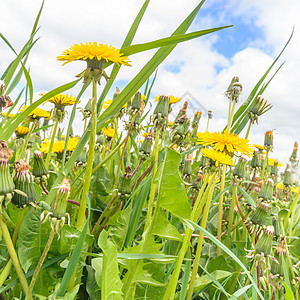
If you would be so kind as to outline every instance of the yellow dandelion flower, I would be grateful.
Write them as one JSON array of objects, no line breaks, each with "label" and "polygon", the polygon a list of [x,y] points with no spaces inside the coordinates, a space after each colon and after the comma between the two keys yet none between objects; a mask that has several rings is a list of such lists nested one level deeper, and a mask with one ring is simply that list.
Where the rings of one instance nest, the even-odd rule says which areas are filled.
[{"label": "yellow dandelion flower", "polygon": [[249,144],[249,140],[240,138],[237,134],[225,131],[223,132],[216,132],[212,133],[208,132],[202,133],[197,134],[198,138],[198,142],[196,143],[206,146],[210,145],[216,150],[223,152],[224,151],[230,153],[239,152],[244,155],[251,157],[253,152],[253,147]]},{"label": "yellow dandelion flower", "polygon": [[148,132],[145,132],[140,136],[147,137],[149,136],[149,133]]},{"label": "yellow dandelion flower", "polygon": [[12,113],[7,114],[7,112],[2,112],[2,117],[6,117],[6,115],[8,119],[9,117],[9,119],[14,117],[16,114],[12,114]]},{"label": "yellow dandelion flower", "polygon": [[205,148],[201,150],[203,156],[207,157],[214,161],[217,167],[220,164],[230,165],[232,166],[234,165],[231,157],[228,155],[222,152],[213,149]]},{"label": "yellow dandelion flower", "polygon": [[15,133],[16,131],[17,136],[24,136],[28,134],[30,130],[29,129],[28,127],[23,126],[19,126],[17,127]]},{"label": "yellow dandelion flower", "polygon": [[56,106],[55,107],[61,108],[65,106],[70,106],[75,104],[76,98],[71,95],[65,94],[67,95],[61,94],[59,94],[55,96],[48,99],[45,103],[48,102],[52,103]]},{"label": "yellow dandelion flower", "polygon": [[264,150],[265,149],[263,145],[253,144],[253,146],[259,150]]},{"label": "yellow dandelion flower", "polygon": [[104,127],[106,128],[102,128],[102,132],[108,137],[110,138],[114,137],[114,129],[111,127]]},{"label": "yellow dandelion flower", "polygon": [[[110,106],[113,100],[107,100],[103,102],[103,108],[106,109]],[[122,107],[125,108],[127,107],[127,103]]]},{"label": "yellow dandelion flower", "polygon": [[[173,96],[174,95],[170,95],[168,96],[170,100],[169,104],[173,104],[178,102],[181,101],[181,98]],[[155,101],[158,101],[160,96],[162,95],[157,96],[155,97]]]},{"label": "yellow dandelion flower", "polygon": [[68,49],[63,52],[62,55],[56,58],[60,61],[64,61],[63,65],[76,60],[91,60],[95,59],[99,61],[102,60],[107,62],[111,62],[115,63],[119,65],[121,64],[131,66],[128,57],[123,55],[120,50],[112,46],[101,44],[99,44],[96,42],[91,43],[91,42],[85,44],[81,43],[79,44],[81,45],[75,44]]},{"label": "yellow dandelion flower", "polygon": [[174,123],[175,122],[171,121],[168,123],[168,127],[172,127]]},{"label": "yellow dandelion flower", "polygon": [[[49,119],[51,116],[50,112],[47,111],[39,108],[35,108],[30,114],[29,112],[29,116],[34,119],[38,119],[42,118]],[[25,110],[29,107],[25,105],[26,106],[23,106],[20,110],[20,112],[26,111]]]},{"label": "yellow dandelion flower", "polygon": [[[53,153],[63,153],[65,146],[65,140],[56,140],[53,145],[52,152]],[[76,137],[72,138],[69,138],[67,147],[67,151],[74,151],[79,141],[80,140]],[[44,153],[48,153],[49,149],[50,143],[48,139],[45,139],[41,145],[40,149],[38,150]]]},{"label": "yellow dandelion flower", "polygon": [[[276,160],[277,159],[268,158],[268,163],[270,167],[271,165],[271,168],[274,164]],[[282,163],[278,161],[278,167],[282,167],[284,165]]]}]

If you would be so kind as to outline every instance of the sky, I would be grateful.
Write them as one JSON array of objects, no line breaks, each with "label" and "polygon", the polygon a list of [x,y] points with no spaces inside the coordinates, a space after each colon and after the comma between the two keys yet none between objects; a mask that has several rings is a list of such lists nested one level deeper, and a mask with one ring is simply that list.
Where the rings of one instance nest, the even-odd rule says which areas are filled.
[{"label": "sky", "polygon": [[[230,25],[234,26],[212,34],[179,44],[159,67],[156,80],[152,90],[152,97],[161,94],[171,94],[189,101],[188,116],[192,117],[196,110],[200,108],[204,111],[199,130],[204,131],[206,127],[206,110],[212,110],[213,116],[209,126],[210,131],[221,131],[227,122],[228,103],[224,93],[233,77],[238,76],[243,89],[238,106],[246,100],[251,90],[271,64],[284,46],[294,29],[294,33],[291,41],[271,74],[284,62],[283,66],[274,78],[263,95],[274,107],[259,119],[259,124],[252,126],[249,138],[252,143],[263,144],[265,131],[274,130],[274,150],[269,157],[278,159],[283,163],[287,163],[295,141],[300,142],[300,78],[299,74],[300,66],[300,0],[281,0],[206,0],[188,32]],[[40,28],[37,34],[39,39],[32,50],[27,64],[33,81],[36,101],[40,92],[45,92],[75,79],[75,75],[81,72],[85,66],[85,62],[74,62],[64,66],[55,58],[75,43],[96,42],[120,47],[134,19],[143,3],[141,0],[84,0],[46,0],[39,24]],[[151,0],[133,43],[142,43],[169,36],[196,6],[200,2],[193,0]],[[28,38],[41,3],[40,0],[23,1],[11,0],[1,3],[0,32],[6,37],[16,50],[20,50]],[[132,67],[122,67],[111,92],[107,98],[111,98],[116,86],[122,89],[154,54],[155,49],[131,56]],[[14,57],[12,51],[0,40],[0,71],[1,75]],[[90,96],[86,93],[82,100],[82,107]],[[74,91],[68,92],[75,96],[79,86]],[[184,103],[177,103],[177,110]],[[239,136],[244,137],[245,131]]]}]

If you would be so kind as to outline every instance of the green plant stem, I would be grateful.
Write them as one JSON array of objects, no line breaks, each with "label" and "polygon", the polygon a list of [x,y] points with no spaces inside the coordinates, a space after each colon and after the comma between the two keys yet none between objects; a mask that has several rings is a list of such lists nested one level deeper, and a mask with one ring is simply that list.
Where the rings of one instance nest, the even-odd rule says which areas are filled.
[{"label": "green plant stem", "polygon": [[269,150],[266,150],[266,154],[264,162],[263,167],[261,174],[261,180],[265,181],[264,180],[264,177],[266,166],[268,159]]},{"label": "green plant stem", "polygon": [[30,293],[31,293],[33,289],[38,276],[41,269],[43,263],[48,253],[54,237],[55,233],[54,227],[50,233],[47,243],[41,256],[34,273],[32,277],[31,282],[29,287]]},{"label": "green plant stem", "polygon": [[12,261],[10,258],[8,262],[2,271],[0,275],[0,287],[2,287],[2,286],[6,280],[9,275],[12,268]]},{"label": "green plant stem", "polygon": [[[296,205],[298,201],[300,194],[300,190],[299,190],[294,199],[291,205],[289,211],[288,209],[288,214],[284,221],[283,226],[286,232],[287,226],[287,225],[289,218],[292,213],[296,208]],[[289,234],[291,235],[291,231]]]},{"label": "green plant stem", "polygon": [[[180,253],[168,285],[164,295],[163,300],[173,299],[174,297],[179,275],[181,268],[182,262],[184,258],[188,247],[189,247],[190,243],[191,236],[193,231],[189,226],[186,230],[186,231],[180,252]],[[210,189],[212,180],[210,180],[210,183],[207,187],[207,183],[210,176],[206,176],[203,184],[200,190],[191,213],[190,218],[194,223],[198,218],[196,215],[197,211],[199,216],[202,210],[202,206],[201,203],[205,203],[209,189]]]},{"label": "green plant stem", "polygon": [[87,160],[86,171],[84,177],[84,181],[81,196],[81,203],[78,211],[77,222],[77,226],[76,224],[77,229],[81,231],[83,227],[85,218],[86,204],[87,206],[86,194],[88,194],[90,187],[90,183],[93,169],[93,165],[95,152],[96,132],[97,124],[97,83],[93,79],[92,90],[92,102],[91,123],[91,127],[88,156]]},{"label": "green plant stem", "polygon": [[231,130],[232,123],[234,115],[235,108],[236,104],[236,101],[233,101],[231,109],[230,115],[228,119],[228,122],[227,129],[229,133]]},{"label": "green plant stem", "polygon": [[121,169],[121,167],[123,163],[123,159],[125,154],[126,148],[126,146],[129,140],[130,134],[133,125],[134,117],[129,127],[126,137],[125,136],[124,146],[122,150],[121,155],[118,166],[117,173],[116,173],[114,185],[113,189],[114,191],[117,187],[117,184],[118,182]]},{"label": "green plant stem", "polygon": [[94,235],[102,221],[106,213],[111,206],[114,202],[118,195],[115,195],[107,205],[98,219],[92,231],[91,232],[92,235]]},{"label": "green plant stem", "polygon": [[10,229],[15,230],[16,225],[13,222],[8,215],[6,211],[7,210],[3,210],[2,212],[2,216],[5,222],[8,226]]},{"label": "green plant stem", "polygon": [[[204,237],[204,235],[202,231],[199,235],[196,253],[193,265],[192,274],[189,285],[189,287],[186,299],[191,299],[194,287],[194,285],[198,271],[199,263],[201,255]],[[209,190],[208,197],[207,197],[204,210],[200,225],[201,227],[205,229],[207,224],[208,216],[211,204],[213,194],[215,185],[215,180],[216,176],[213,177],[213,182],[211,187]]]},{"label": "green plant stem", "polygon": [[57,119],[55,119],[55,123],[52,134],[50,143],[45,163],[47,168],[49,167],[50,160],[52,152],[54,142],[58,126],[58,122],[59,123]]},{"label": "green plant stem", "polygon": [[[228,231],[230,231],[231,233],[233,226],[234,212],[234,208],[236,203],[237,195],[237,184],[235,184],[233,190],[233,195],[230,208],[228,223]],[[228,233],[228,245],[230,242],[230,237]]]},{"label": "green plant stem", "polygon": [[145,224],[144,228],[144,232],[146,231],[150,223],[152,215],[152,210],[154,202],[156,188],[156,184],[154,182],[154,178],[156,171],[157,167],[157,163],[159,147],[159,140],[160,128],[158,128],[156,134],[155,139],[155,143],[153,153],[153,162],[152,179],[150,193],[149,197],[148,208]]},{"label": "green plant stem", "polygon": [[245,137],[245,139],[249,139],[248,138],[252,124],[251,120],[249,120],[249,123]]},{"label": "green plant stem", "polygon": [[[218,215],[217,239],[221,242],[222,229],[223,205],[224,194],[223,192],[220,196],[219,200],[218,209]],[[224,191],[226,172],[226,165],[223,165],[221,181],[220,188],[220,192]],[[220,256],[221,254],[221,248],[217,246],[217,256]]]},{"label": "green plant stem", "polygon": [[24,274],[17,255],[13,244],[7,227],[1,215],[0,216],[0,224],[4,240],[7,247],[8,252],[11,258],[11,260],[13,264],[19,279],[20,283],[25,294],[28,299],[32,299],[32,297]]}]

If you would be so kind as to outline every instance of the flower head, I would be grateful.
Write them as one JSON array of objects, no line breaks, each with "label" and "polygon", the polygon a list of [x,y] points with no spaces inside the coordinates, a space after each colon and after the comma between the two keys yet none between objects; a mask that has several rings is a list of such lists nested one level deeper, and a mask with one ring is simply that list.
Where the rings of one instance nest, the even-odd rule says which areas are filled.
[{"label": "flower head", "polygon": [[28,127],[23,126],[19,126],[17,127],[15,132],[16,132],[17,137],[22,137],[28,134],[30,130]]},{"label": "flower head", "polygon": [[104,127],[106,128],[102,128],[102,131],[107,137],[112,138],[114,137],[114,129],[111,127]]},{"label": "flower head", "polygon": [[72,61],[79,60],[83,60],[87,62],[87,68],[81,73],[76,77],[84,77],[84,82],[86,82],[90,79],[92,79],[100,84],[100,80],[103,75],[107,80],[108,77],[104,70],[103,65],[105,62],[110,63],[115,63],[118,65],[125,65],[130,66],[130,62],[127,56],[125,56],[117,49],[115,47],[102,44],[98,44],[97,42],[89,43],[82,44],[84,43],[75,44],[68,49],[64,51],[61,55],[56,58],[60,61],[64,61],[63,65]]},{"label": "flower head", "polygon": [[[65,140],[59,140],[54,142],[52,150],[52,153],[58,153],[56,154],[63,153],[65,146]],[[67,147],[67,151],[74,151],[79,141],[77,137],[73,137],[75,138],[69,138]],[[46,139],[41,145],[40,149],[38,150],[44,153],[48,153],[50,145],[50,143],[48,139]]]},{"label": "flower head", "polygon": [[14,117],[16,114],[11,113],[7,114],[7,112],[2,112],[2,117],[6,117],[6,115],[8,119],[9,117],[9,119]]},{"label": "flower head", "polygon": [[[181,98],[173,96],[174,95],[170,95],[168,96],[170,100],[169,104],[173,104],[178,102],[181,101]],[[162,95],[157,96],[155,97],[155,101],[158,101],[160,96]]]},{"label": "flower head", "polygon": [[61,94],[59,94],[55,96],[48,99],[45,103],[48,102],[53,103],[57,109],[58,108],[62,109],[66,106],[70,106],[74,104],[76,100],[76,98],[71,95],[65,94],[67,95]]},{"label": "flower head", "polygon": [[232,158],[228,155],[222,152],[212,149],[205,148],[201,150],[203,156],[208,158],[215,162],[215,165],[218,166],[219,164],[232,165],[233,165],[233,163]]},{"label": "flower head", "polygon": [[224,151],[229,153],[240,152],[240,153],[248,156],[252,156],[253,149],[248,140],[246,139],[240,138],[237,134],[226,131],[222,132],[216,132],[212,133],[208,132],[197,134],[198,138],[199,139],[197,143],[206,146],[211,145],[214,149],[222,152]]},{"label": "flower head", "polygon": [[[35,108],[32,112],[30,112],[28,116],[29,116],[33,119],[35,119],[39,120],[40,118],[44,118],[49,119],[51,116],[50,112],[47,111],[39,108]],[[20,112],[23,112],[29,107],[25,105],[26,106],[23,106],[20,110]]]}]

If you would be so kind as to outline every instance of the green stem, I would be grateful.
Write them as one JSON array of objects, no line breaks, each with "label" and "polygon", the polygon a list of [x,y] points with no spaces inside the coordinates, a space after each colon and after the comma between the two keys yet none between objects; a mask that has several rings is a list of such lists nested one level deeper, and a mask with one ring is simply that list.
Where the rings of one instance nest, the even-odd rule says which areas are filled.
[{"label": "green stem", "polygon": [[54,142],[58,126],[58,120],[55,120],[55,124],[53,130],[51,139],[48,151],[46,158],[46,159],[45,163],[47,168],[49,167],[50,160],[52,152]]},{"label": "green stem", "polygon": [[[228,231],[230,231],[231,233],[233,226],[234,212],[234,208],[236,203],[237,195],[237,184],[235,184],[233,190],[233,195],[230,208],[228,223]],[[228,233],[228,247],[230,243],[230,236]]]},{"label": "green stem", "polygon": [[82,190],[81,199],[81,204],[78,211],[77,224],[77,229],[81,231],[82,230],[85,218],[86,204],[87,206],[86,194],[88,194],[90,187],[90,183],[93,169],[93,165],[95,152],[96,132],[97,126],[97,84],[93,79],[92,94],[92,102],[91,123],[91,127],[88,156],[87,160],[86,171],[84,177],[84,182]]},{"label": "green stem", "polygon": [[123,159],[125,154],[126,148],[126,146],[129,140],[130,134],[133,125],[134,117],[133,119],[128,130],[127,135],[124,142],[124,146],[122,150],[120,160],[118,166],[117,173],[116,173],[114,185],[113,189],[114,191],[117,187],[117,185],[121,169],[121,167],[123,163]]},{"label": "green stem", "polygon": [[[288,214],[284,221],[283,226],[286,231],[288,221],[290,216],[295,209],[296,209],[296,205],[298,201],[300,194],[300,190],[299,190],[294,199],[292,203],[288,212]],[[291,231],[289,234],[291,235]]]},{"label": "green stem", "polygon": [[[224,193],[222,193],[219,199],[218,210],[218,215],[217,239],[221,242],[222,229],[223,205]],[[226,165],[223,165],[221,181],[220,188],[220,192],[224,191],[226,172]],[[218,245],[217,250],[217,256],[220,256],[221,254],[221,249]]]},{"label": "green stem", "polygon": [[160,128],[158,128],[156,133],[155,142],[153,153],[153,164],[152,179],[150,193],[149,197],[148,208],[145,225],[144,228],[144,232],[146,231],[150,223],[152,215],[152,210],[154,202],[156,188],[156,184],[154,182],[154,178],[156,171],[157,167],[157,163],[159,147],[159,140]]},{"label": "green stem", "polygon": [[250,131],[252,123],[250,119],[249,122],[249,123],[245,137],[245,139],[249,139],[248,138]]},{"label": "green stem", "polygon": [[12,261],[10,258],[9,260],[5,267],[2,271],[0,275],[0,287],[2,287],[2,286],[6,280],[10,273],[12,266]]},{"label": "green stem", "polygon": [[34,273],[32,277],[31,282],[29,287],[30,293],[31,293],[33,289],[38,276],[43,263],[48,253],[54,237],[55,233],[55,231],[53,227],[50,234],[46,245],[38,263]]},{"label": "green stem", "polygon": [[[190,244],[190,241],[193,230],[188,227],[186,231],[180,252],[179,256],[176,263],[175,269],[174,269],[167,288],[164,295],[163,300],[173,299],[178,281],[178,279],[181,268],[182,263],[186,253],[187,249]],[[207,187],[207,183],[210,176],[206,176],[204,182],[195,202],[193,209],[190,216],[190,220],[194,222],[197,220],[202,210],[202,203],[205,203],[209,189],[211,188],[211,184],[212,180],[210,180],[210,183]]]},{"label": "green stem", "polygon": [[13,264],[19,279],[20,283],[25,294],[28,299],[32,299],[32,297],[24,274],[17,255],[13,244],[7,227],[1,215],[0,216],[0,224],[2,232],[3,237],[9,254],[11,258],[11,260]]},{"label": "green stem", "polygon": [[269,150],[266,150],[266,154],[264,162],[263,167],[261,174],[261,180],[264,180],[264,177],[266,166],[268,159]]},{"label": "green stem", "polygon": [[[192,274],[186,299],[191,299],[194,287],[194,285],[198,271],[199,263],[201,255],[204,237],[204,236],[203,232],[200,232],[198,240],[197,248],[195,257],[193,265]],[[206,201],[204,210],[200,225],[201,227],[205,229],[207,224],[208,216],[211,204],[213,194],[215,185],[215,180],[216,176],[214,176],[212,180],[213,180],[212,186],[209,190],[208,196]]]},{"label": "green stem", "polygon": [[232,124],[234,114],[236,103],[236,101],[233,101],[231,110],[230,115],[228,119],[228,123],[227,128],[228,132],[230,132]]}]

